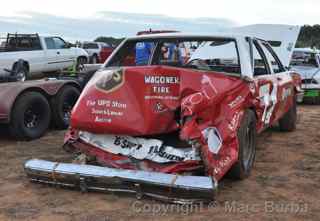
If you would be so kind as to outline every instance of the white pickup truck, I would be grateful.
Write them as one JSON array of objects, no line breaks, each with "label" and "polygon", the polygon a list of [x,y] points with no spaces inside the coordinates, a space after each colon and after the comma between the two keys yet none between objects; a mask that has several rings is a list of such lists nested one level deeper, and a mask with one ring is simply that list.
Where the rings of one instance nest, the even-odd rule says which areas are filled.
[{"label": "white pickup truck", "polygon": [[[18,81],[23,81],[31,77],[36,74],[48,72],[53,72],[62,70],[71,66],[77,62],[77,64],[82,63],[86,63],[88,60],[88,54],[84,49],[72,47],[69,43],[65,42],[62,38],[55,36],[40,36],[37,34],[8,34],[5,39],[0,40],[0,78],[6,77],[14,72]],[[22,63],[23,61],[23,65],[17,65]]]}]

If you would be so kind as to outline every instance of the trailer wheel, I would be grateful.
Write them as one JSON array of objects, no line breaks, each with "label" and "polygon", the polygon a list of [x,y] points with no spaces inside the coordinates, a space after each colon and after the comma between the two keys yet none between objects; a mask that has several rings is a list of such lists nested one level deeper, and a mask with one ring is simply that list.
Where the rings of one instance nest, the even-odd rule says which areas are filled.
[{"label": "trailer wheel", "polygon": [[294,97],[293,105],[290,109],[279,121],[279,126],[281,131],[283,131],[290,132],[295,130],[296,129],[297,115],[297,109],[296,98]]},{"label": "trailer wheel", "polygon": [[244,179],[249,176],[254,163],[256,152],[256,147],[257,143],[256,142],[257,138],[256,123],[256,118],[255,113],[251,110],[246,110],[240,127],[237,134],[239,146],[238,160],[233,166],[229,172],[228,175],[229,178],[240,180]]},{"label": "trailer wheel", "polygon": [[53,113],[53,121],[55,125],[58,129],[64,129],[68,128],[72,109],[80,95],[80,91],[76,87],[69,85],[67,85],[62,88],[51,101],[51,105]]},{"label": "trailer wheel", "polygon": [[46,131],[49,127],[51,118],[51,113],[50,106],[46,98],[41,94],[37,92],[27,92],[19,96],[17,99],[12,110],[11,116],[11,120],[9,124],[9,128],[11,133],[14,138],[21,140],[30,140],[38,138],[42,136]]}]

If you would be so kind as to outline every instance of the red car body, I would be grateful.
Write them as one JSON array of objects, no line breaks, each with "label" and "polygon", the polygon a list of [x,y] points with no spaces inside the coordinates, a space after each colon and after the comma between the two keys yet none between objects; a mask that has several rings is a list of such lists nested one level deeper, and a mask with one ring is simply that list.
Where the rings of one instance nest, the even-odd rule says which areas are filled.
[{"label": "red car body", "polygon": [[[207,175],[217,181],[221,179],[239,159],[239,141],[238,132],[246,110],[253,110],[257,119],[255,128],[258,133],[277,122],[291,109],[295,106],[296,97],[301,94],[300,86],[301,80],[298,74],[284,70],[280,73],[249,77],[223,73],[174,67],[163,65],[153,65],[149,66],[111,68],[96,73],[83,92],[73,111],[71,121],[71,128],[64,140],[70,150],[79,151],[89,156],[93,156],[104,166],[121,169],[142,170],[166,173],[181,174],[198,170],[204,168]],[[140,148],[135,144],[131,144],[123,135],[137,137],[155,137],[159,135],[177,132],[180,139],[196,146],[200,151],[201,159],[187,160],[181,159],[174,162],[161,163],[146,159],[135,160],[130,156],[109,152],[100,147],[98,142],[88,142],[79,136],[79,131],[84,131],[101,136],[111,134],[119,137],[118,148]],[[217,150],[213,151],[206,131],[215,132],[215,139],[221,142]],[[170,154],[157,149],[156,152],[163,157],[172,158]],[[243,63],[246,56],[240,56]]]},{"label": "red car body", "polygon": [[100,63],[104,63],[112,53],[114,49],[115,48],[109,47],[102,47],[101,52],[100,50],[99,61]]}]

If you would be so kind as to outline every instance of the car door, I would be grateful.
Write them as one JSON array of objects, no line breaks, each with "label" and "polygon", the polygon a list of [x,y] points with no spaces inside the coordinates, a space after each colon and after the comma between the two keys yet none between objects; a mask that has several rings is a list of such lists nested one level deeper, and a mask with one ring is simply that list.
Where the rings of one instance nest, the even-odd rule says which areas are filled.
[{"label": "car door", "polygon": [[73,51],[63,39],[59,37],[53,37],[54,44],[57,51],[56,55],[57,62],[56,60],[57,68],[58,69],[63,69],[72,66],[76,60],[75,55]]},{"label": "car door", "polygon": [[45,37],[44,40],[46,48],[46,58],[47,62],[46,63],[46,67],[44,71],[46,72],[53,71],[57,70],[58,63],[57,65],[58,58],[57,55],[59,52],[60,51],[56,48],[55,43],[53,39],[53,37]]},{"label": "car door", "polygon": [[277,111],[280,107],[279,98],[280,100],[279,93],[279,81],[276,76],[271,69],[269,61],[263,50],[261,41],[257,39],[253,40],[252,48],[254,68],[254,79],[258,87],[259,93],[259,106],[262,112],[261,119],[265,127],[272,124],[277,120],[279,116]]},{"label": "car door", "polygon": [[289,70],[285,69],[277,55],[268,43],[263,41],[260,41],[261,46],[268,60],[271,71],[271,74],[275,80],[277,84],[278,88],[278,107],[276,110],[275,115],[277,119],[281,118],[292,106],[293,102],[297,101],[296,100],[295,97],[293,80]]}]

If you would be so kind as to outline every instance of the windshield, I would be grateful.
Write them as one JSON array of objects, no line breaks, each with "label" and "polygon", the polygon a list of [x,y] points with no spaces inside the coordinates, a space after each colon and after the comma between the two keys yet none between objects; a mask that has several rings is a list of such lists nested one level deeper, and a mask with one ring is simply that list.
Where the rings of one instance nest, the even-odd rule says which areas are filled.
[{"label": "windshield", "polygon": [[295,51],[293,54],[290,66],[300,66],[311,67],[315,67],[315,68],[319,67],[318,63],[320,62],[319,59],[319,55],[316,53],[299,51]]},{"label": "windshield", "polygon": [[176,38],[172,39],[166,38],[162,39],[155,38],[157,39],[133,40],[129,40],[125,42],[117,52],[105,66],[107,67],[116,66],[134,66],[157,65],[163,65],[209,71],[233,73],[241,74],[239,58],[235,39],[219,38],[212,38],[208,39],[200,38]]}]

